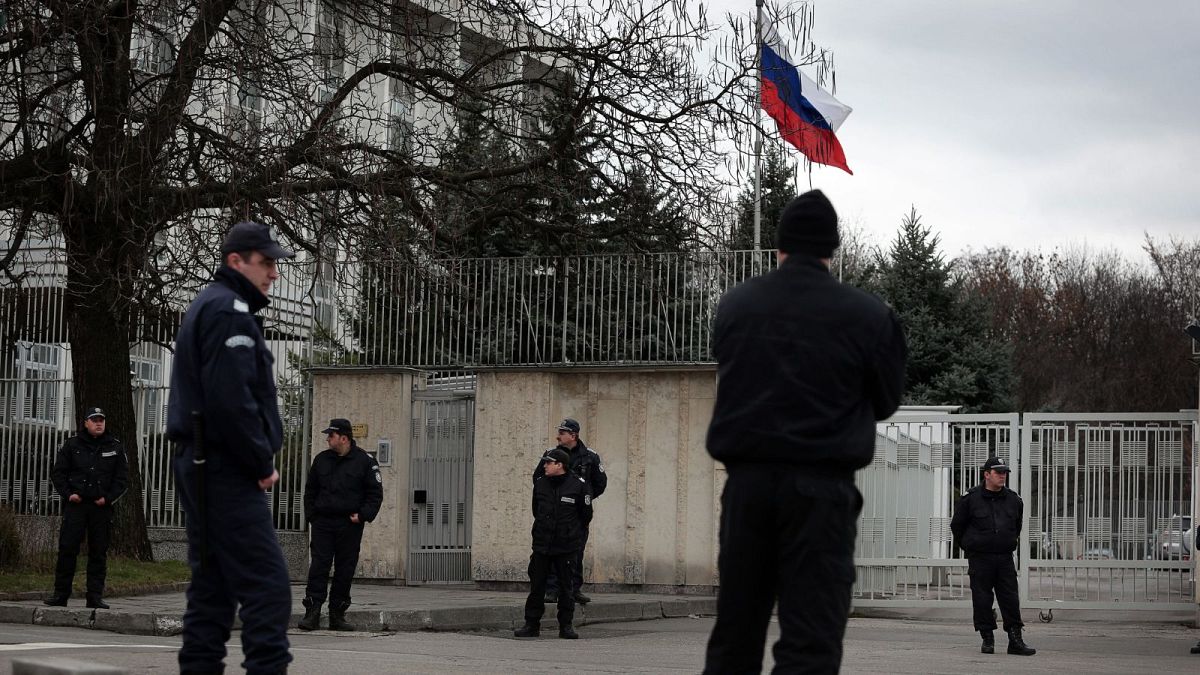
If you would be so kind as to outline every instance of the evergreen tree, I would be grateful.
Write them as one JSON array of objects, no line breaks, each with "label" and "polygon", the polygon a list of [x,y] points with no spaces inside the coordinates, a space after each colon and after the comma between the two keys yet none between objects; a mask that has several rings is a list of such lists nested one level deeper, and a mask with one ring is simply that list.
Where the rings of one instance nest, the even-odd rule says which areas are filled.
[{"label": "evergreen tree", "polygon": [[960,277],[939,251],[939,238],[923,225],[914,208],[903,220],[901,229],[887,254],[877,261],[878,274],[872,285],[894,307],[904,326],[909,346],[905,403],[922,405],[962,405],[964,412],[1011,411],[1012,376],[1009,345],[994,334],[989,323],[986,304],[981,297],[970,293]]},{"label": "evergreen tree", "polygon": [[[768,250],[776,248],[776,228],[783,209],[797,194],[795,184],[794,165],[788,162],[784,150],[775,144],[764,146],[765,154],[760,182],[762,204],[761,208],[760,239],[761,249]],[[754,187],[752,182],[737,198],[739,216],[731,238],[731,249],[736,250],[749,250],[754,248]]]}]

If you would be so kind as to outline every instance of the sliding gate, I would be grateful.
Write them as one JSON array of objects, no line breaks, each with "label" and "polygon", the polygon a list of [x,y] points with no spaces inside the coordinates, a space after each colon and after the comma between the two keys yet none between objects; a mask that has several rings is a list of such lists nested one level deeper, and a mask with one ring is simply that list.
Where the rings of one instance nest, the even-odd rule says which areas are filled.
[{"label": "sliding gate", "polygon": [[1041,609],[1046,620],[1054,608],[1093,609],[1196,609],[1195,552],[1198,466],[1195,414],[1023,415],[1001,415],[901,414],[877,426],[875,461],[855,477],[865,497],[856,546],[856,607],[970,607],[970,588],[966,560],[953,543],[950,524],[956,499],[980,481],[982,465],[990,455],[1000,456],[1013,468],[1009,483],[1024,499],[1026,522],[1017,551],[1022,607]]}]

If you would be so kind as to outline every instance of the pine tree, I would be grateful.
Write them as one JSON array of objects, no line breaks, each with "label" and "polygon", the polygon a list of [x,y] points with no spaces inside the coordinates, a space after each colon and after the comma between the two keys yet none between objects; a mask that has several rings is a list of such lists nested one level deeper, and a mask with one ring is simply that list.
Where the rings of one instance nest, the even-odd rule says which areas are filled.
[{"label": "pine tree", "polygon": [[1009,345],[994,335],[989,326],[986,306],[982,299],[969,293],[960,277],[939,251],[939,238],[923,225],[915,208],[902,220],[901,229],[887,254],[877,261],[878,274],[872,285],[893,307],[904,325],[909,347],[905,403],[924,405],[962,405],[964,412],[1006,411],[1011,409],[1012,376]]},{"label": "pine tree", "polygon": [[[762,198],[760,232],[761,249],[767,250],[776,248],[776,228],[783,209],[797,194],[795,185],[794,166],[788,161],[783,149],[776,145],[766,146],[761,178],[761,192]],[[752,183],[737,197],[739,217],[732,234],[731,249],[736,250],[749,250],[754,248],[754,187]]]}]

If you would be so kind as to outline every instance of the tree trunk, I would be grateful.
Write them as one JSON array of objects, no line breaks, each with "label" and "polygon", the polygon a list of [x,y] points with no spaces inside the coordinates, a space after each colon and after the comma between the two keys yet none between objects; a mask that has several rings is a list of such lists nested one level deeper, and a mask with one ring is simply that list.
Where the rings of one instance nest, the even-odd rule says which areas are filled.
[{"label": "tree trunk", "polygon": [[129,354],[130,318],[128,294],[119,287],[118,257],[111,242],[106,245],[96,235],[97,227],[83,230],[92,233],[89,239],[72,241],[73,237],[66,236],[68,265],[66,303],[66,316],[73,363],[74,414],[77,421],[84,407],[98,406],[105,410],[108,432],[123,443],[129,461],[129,484],[126,494],[116,502],[111,547],[112,552],[138,560],[153,560],[143,508],[143,495],[135,415],[133,406]]}]

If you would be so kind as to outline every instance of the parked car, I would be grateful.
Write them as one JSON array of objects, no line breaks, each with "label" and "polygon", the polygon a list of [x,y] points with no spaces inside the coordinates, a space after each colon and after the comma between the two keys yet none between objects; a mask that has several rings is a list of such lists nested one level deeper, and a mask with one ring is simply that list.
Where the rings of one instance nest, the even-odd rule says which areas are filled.
[{"label": "parked car", "polygon": [[1107,547],[1089,547],[1081,553],[1077,555],[1077,559],[1082,560],[1110,560],[1115,557],[1111,548]]},{"label": "parked car", "polygon": [[1189,560],[1195,548],[1195,531],[1192,525],[1192,516],[1183,516],[1176,514],[1170,517],[1159,531],[1155,547],[1155,554],[1159,559],[1182,560]]}]

